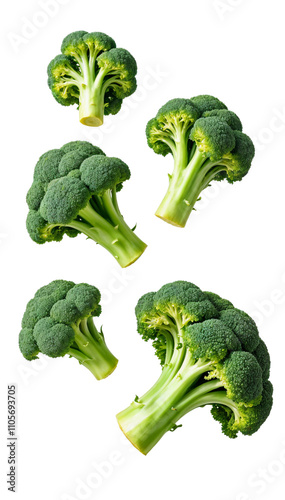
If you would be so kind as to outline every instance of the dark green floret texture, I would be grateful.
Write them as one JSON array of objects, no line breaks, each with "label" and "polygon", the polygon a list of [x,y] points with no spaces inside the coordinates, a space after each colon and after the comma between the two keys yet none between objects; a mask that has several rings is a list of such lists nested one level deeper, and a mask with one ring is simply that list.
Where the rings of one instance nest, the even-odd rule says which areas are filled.
[{"label": "dark green floret texture", "polygon": [[137,65],[135,60],[128,50],[121,48],[117,48],[114,40],[106,34],[99,32],[88,33],[84,31],[77,31],[66,36],[63,41],[61,47],[62,54],[56,56],[48,65],[48,85],[56,101],[65,106],[75,104],[79,105],[79,119],[84,125],[97,127],[103,124],[104,115],[116,114],[120,111],[123,100],[135,92],[137,85],[136,81]]},{"label": "dark green floret texture", "polygon": [[22,319],[22,329],[19,335],[19,348],[24,357],[30,361],[38,358],[39,352],[53,358],[62,357],[67,355],[76,359],[84,366],[99,380],[105,378],[113,372],[117,365],[118,361],[108,348],[106,344],[102,329],[97,330],[92,317],[100,316],[101,310],[100,302],[101,296],[100,291],[94,286],[85,283],[77,284],[70,281],[56,280],[38,289],[34,297],[28,303]]},{"label": "dark green floret texture", "polygon": [[249,171],[255,152],[254,146],[250,138],[244,133],[240,118],[233,112],[227,109],[226,105],[216,98],[209,95],[202,95],[189,99],[176,98],[169,101],[159,109],[155,117],[149,120],[146,127],[146,134],[149,147],[153,149],[155,153],[165,156],[170,153],[173,157],[174,163],[173,171],[169,178],[169,185],[166,193],[156,213],[158,217],[171,224],[178,227],[184,227],[196,203],[200,199],[202,191],[208,187],[212,181],[221,181],[225,179],[230,183],[240,181]]},{"label": "dark green floret texture", "polygon": [[164,285],[159,291],[147,293],[140,298],[136,306],[137,328],[144,341],[151,341],[162,368],[161,375],[152,387],[141,397],[137,396],[131,405],[117,415],[118,423],[126,436],[139,451],[146,455],[168,431],[178,428],[177,422],[186,414],[197,408],[210,405],[213,418],[221,423],[222,433],[231,438],[236,438],[239,432],[245,435],[251,435],[258,431],[271,412],[273,388],[269,380],[270,364],[270,357],[264,341],[260,337],[256,324],[248,314],[236,308],[230,301],[210,292],[204,292],[194,284],[184,281],[178,281]]},{"label": "dark green floret texture", "polygon": [[65,234],[70,237],[75,237],[81,232],[102,246],[111,253],[123,268],[131,264],[145,251],[146,246],[126,223],[118,207],[117,192],[121,190],[124,182],[130,178],[130,169],[121,159],[106,156],[102,150],[85,141],[74,141],[64,145],[62,148],[49,151],[41,156],[34,169],[34,179],[26,198],[29,209],[26,225],[29,234],[33,241],[39,244],[52,241],[61,241]]}]

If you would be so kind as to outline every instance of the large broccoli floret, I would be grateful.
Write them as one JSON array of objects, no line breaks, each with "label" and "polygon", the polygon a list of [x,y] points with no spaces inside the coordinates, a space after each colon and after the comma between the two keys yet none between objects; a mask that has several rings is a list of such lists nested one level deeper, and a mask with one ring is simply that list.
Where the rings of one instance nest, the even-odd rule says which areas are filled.
[{"label": "large broccoli floret", "polygon": [[78,284],[63,280],[56,280],[39,289],[27,305],[22,321],[22,329],[19,335],[19,347],[24,357],[28,360],[36,360],[40,352],[52,358],[61,357],[67,355],[76,359],[92,373],[99,380],[105,378],[113,372],[117,365],[118,361],[107,347],[102,330],[97,331],[92,318],[101,314],[100,300],[101,296],[99,290],[95,287],[84,283]]},{"label": "large broccoli floret", "polygon": [[171,152],[174,160],[174,168],[172,173],[169,177],[169,187],[156,213],[157,216],[169,223],[179,227],[184,227],[195,204],[203,190],[214,180],[221,180],[226,179],[230,183],[241,180],[247,173],[251,165],[255,153],[254,146],[250,138],[242,132],[242,123],[236,114],[228,110],[224,104],[215,97],[207,95],[202,95],[189,99],[173,99],[166,103],[158,112],[156,116],[147,123],[146,132],[148,144],[156,153],[164,156]]},{"label": "large broccoli floret", "polygon": [[272,407],[272,384],[268,381],[270,364],[269,354],[253,320],[244,312],[237,309],[228,301],[211,292],[203,292],[196,286],[186,281],[178,281],[164,286],[157,292],[148,293],[141,297],[136,307],[138,331],[145,341],[151,340],[162,366],[162,373],[154,385],[141,397],[136,397],[130,406],[117,415],[118,423],[126,436],[138,450],[146,455],[168,430],[175,430],[178,422],[185,414],[198,407],[212,404],[212,416],[221,423],[223,433],[231,438],[235,438],[239,431],[245,435],[250,435],[257,431],[267,418]]},{"label": "large broccoli floret", "polygon": [[27,194],[27,202],[30,210],[27,219],[27,229],[34,242],[41,244],[51,241],[61,241],[65,233],[72,238],[82,233],[107,249],[116,259],[122,267],[126,267],[135,261],[145,250],[146,246],[135,234],[124,221],[118,206],[116,192],[120,190],[124,181],[130,178],[130,171],[127,165],[119,159],[106,157],[102,150],[85,141],[74,141],[64,145],[62,148],[49,151],[41,156],[35,167],[33,183]]},{"label": "large broccoli floret", "polygon": [[106,34],[98,32],[88,33],[84,31],[77,31],[66,36],[62,43],[61,50],[62,54],[55,57],[48,66],[48,84],[55,99],[61,104],[66,106],[79,103],[79,120],[85,125],[98,127],[103,124],[103,115],[117,114],[121,107],[123,99],[131,95],[136,89],[136,79],[137,67],[135,59],[126,49],[117,48],[114,40]]}]

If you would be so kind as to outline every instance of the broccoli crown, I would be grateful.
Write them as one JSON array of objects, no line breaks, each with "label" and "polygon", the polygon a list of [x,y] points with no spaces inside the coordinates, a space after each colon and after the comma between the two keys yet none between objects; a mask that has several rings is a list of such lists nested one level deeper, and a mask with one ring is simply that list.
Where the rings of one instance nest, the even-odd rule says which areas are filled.
[{"label": "broccoli crown", "polygon": [[194,142],[205,158],[214,161],[218,161],[227,167],[225,172],[218,172],[215,179],[220,180],[226,178],[230,183],[240,179],[249,171],[254,154],[254,147],[250,138],[242,132],[242,124],[238,116],[233,112],[228,110],[224,104],[215,97],[207,95],[202,95],[189,99],[172,99],[160,108],[156,116],[147,123],[146,132],[148,145],[158,154],[165,156],[170,152],[181,160],[181,154],[177,155],[176,150],[182,146],[185,150],[184,157],[186,162],[184,169],[187,165],[187,160],[193,156],[186,151],[191,149]]},{"label": "broccoli crown", "polygon": [[75,285],[72,281],[56,280],[40,288],[35,295],[28,303],[22,319],[22,329],[19,336],[19,347],[24,357],[29,360],[35,359],[39,351],[51,357],[57,357],[64,356],[74,344],[75,338],[75,333],[72,326],[77,325],[81,320],[90,316],[100,316],[101,308],[99,304],[101,296],[99,290],[95,287],[84,283]]},{"label": "broccoli crown", "polygon": [[189,99],[173,99],[160,108],[156,116],[148,121],[146,128],[146,135],[148,144],[156,153],[164,156],[171,152],[174,160],[174,168],[172,173],[169,177],[169,185],[166,193],[156,213],[158,217],[175,226],[184,227],[196,202],[200,199],[201,192],[208,187],[213,180],[220,181],[225,179],[230,183],[241,180],[249,171],[255,152],[254,146],[250,138],[242,132],[242,123],[238,116],[232,111],[228,110],[224,104],[215,97],[208,95],[202,95]]},{"label": "broccoli crown", "polygon": [[55,57],[48,65],[48,84],[54,97],[60,104],[65,105],[79,104],[80,121],[85,125],[98,126],[103,123],[103,115],[116,114],[120,110],[123,99],[131,95],[136,89],[136,81],[137,65],[133,56],[125,49],[117,48],[114,40],[106,34],[99,32],[76,31],[66,36],[61,45],[61,54]]},{"label": "broccoli crown", "polygon": [[65,144],[62,148],[49,151],[41,156],[35,167],[33,183],[28,192],[26,200],[30,210],[28,214],[26,224],[29,235],[36,242],[40,244],[50,241],[61,241],[65,233],[72,238],[78,235],[79,230],[65,226],[75,219],[79,213],[88,203],[92,195],[103,195],[105,191],[115,188],[117,190],[121,189],[123,182],[130,178],[130,171],[127,165],[119,159],[106,157],[102,150],[85,141],[75,141]]},{"label": "broccoli crown", "polygon": [[22,329],[19,334],[19,348],[24,357],[30,361],[36,359],[38,354],[42,353],[52,358],[62,357],[67,355],[76,359],[84,366],[99,380],[105,378],[113,372],[118,362],[117,358],[111,353],[106,344],[102,330],[98,331],[93,322],[93,317],[101,314],[100,300],[102,296],[96,287],[85,283],[77,284],[71,281],[61,280],[55,280],[39,289],[35,294],[34,298],[29,301],[22,319]]},{"label": "broccoli crown", "polygon": [[228,327],[219,319],[210,319],[205,321],[189,325],[185,332],[184,340],[194,360],[197,361],[201,358],[217,363],[225,358],[229,352],[241,350],[241,345],[238,339],[232,330]]},{"label": "broccoli crown", "polygon": [[[147,293],[140,298],[136,307],[138,331],[146,341],[151,339],[157,355],[165,370],[169,366],[173,372],[171,379],[180,373],[182,381],[193,376],[193,366],[197,366],[197,370],[203,369],[196,378],[194,388],[189,383],[185,398],[191,400],[191,391],[202,394],[204,383],[206,391],[208,380],[215,384],[214,391],[205,395],[200,401],[201,407],[208,403],[213,405],[213,417],[222,423],[222,431],[230,437],[236,437],[238,431],[248,435],[256,431],[268,416],[272,403],[272,392],[268,384],[270,360],[267,348],[260,338],[255,322],[248,314],[234,307],[232,303],[210,292],[202,292],[197,286],[185,281],[177,281],[163,286],[158,292]],[[180,405],[184,405],[183,400],[176,407],[179,415]],[[141,402],[145,403],[143,396]],[[168,341],[171,336],[172,342]]]}]

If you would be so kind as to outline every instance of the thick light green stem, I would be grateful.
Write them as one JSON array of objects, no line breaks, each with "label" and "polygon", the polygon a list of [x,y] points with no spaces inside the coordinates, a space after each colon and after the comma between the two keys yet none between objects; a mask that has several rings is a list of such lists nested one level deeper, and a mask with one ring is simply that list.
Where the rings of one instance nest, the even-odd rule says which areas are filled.
[{"label": "thick light green stem", "polygon": [[88,126],[97,127],[102,125],[104,120],[104,102],[105,92],[103,88],[103,82],[106,75],[106,71],[102,70],[99,71],[94,80],[93,72],[88,65],[84,71],[84,83],[80,86],[79,109],[79,119],[81,123]]},{"label": "thick light green stem", "polygon": [[115,370],[118,362],[117,358],[111,353],[106,344],[103,335],[98,332],[91,317],[81,321],[78,326],[72,325],[75,333],[75,343],[77,347],[70,348],[69,355],[75,358],[84,366],[99,380],[106,378]]},{"label": "thick light green stem", "polygon": [[217,163],[211,161],[205,158],[196,147],[195,152],[186,168],[177,163],[175,167],[176,175],[170,181],[168,189],[156,213],[158,217],[175,226],[180,227],[184,227],[188,219],[201,192],[219,172],[226,168],[221,165],[217,166]]},{"label": "thick light green stem", "polygon": [[179,416],[176,407],[191,387],[201,375],[210,369],[210,363],[203,364],[202,361],[189,366],[189,356],[186,355],[181,367],[174,378],[165,386],[161,389],[157,391],[156,397],[152,394],[147,394],[141,398],[135,401],[127,408],[117,415],[117,419],[120,427],[126,436],[139,451],[146,455],[157,443],[168,430],[175,429]]}]

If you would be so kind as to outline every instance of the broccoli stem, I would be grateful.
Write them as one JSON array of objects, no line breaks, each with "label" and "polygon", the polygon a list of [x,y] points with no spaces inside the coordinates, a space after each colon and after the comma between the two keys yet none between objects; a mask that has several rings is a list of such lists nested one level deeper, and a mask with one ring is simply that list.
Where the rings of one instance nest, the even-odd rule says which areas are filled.
[{"label": "broccoli stem", "polygon": [[100,87],[96,87],[93,91],[92,87],[82,84],[80,88],[79,107],[79,119],[81,123],[88,126],[97,127],[103,125],[104,109],[104,95],[102,92]]},{"label": "broccoli stem", "polygon": [[84,72],[84,84],[81,84],[80,88],[79,107],[79,119],[82,124],[89,126],[97,127],[103,125],[104,115],[104,109],[105,101],[104,103],[105,92],[103,88],[103,83],[105,75],[105,71],[100,70],[95,79],[92,76],[92,72],[88,64]]},{"label": "broccoli stem", "polygon": [[[191,358],[189,351],[185,352],[183,362],[180,358],[180,367],[177,363],[173,363],[173,373],[169,377],[167,382],[161,378],[159,383],[154,386],[156,388],[149,391],[143,396],[132,402],[130,406],[117,415],[117,419],[120,427],[126,436],[139,451],[146,455],[157,443],[167,431],[176,429],[176,423],[186,411],[182,404],[186,395],[190,393],[191,389],[197,382],[201,376],[211,370],[211,363],[205,362],[201,360],[195,363]],[[205,382],[208,391],[221,386],[219,381]],[[183,406],[180,410],[179,405]],[[198,389],[194,388],[193,392]],[[190,403],[186,405],[188,407]]]},{"label": "broccoli stem", "polygon": [[102,333],[98,332],[91,317],[83,319],[78,325],[72,325],[75,335],[75,342],[76,346],[69,349],[68,353],[70,356],[75,358],[84,366],[99,380],[106,378],[115,370],[118,362],[117,358],[111,353],[106,344]]},{"label": "broccoli stem", "polygon": [[170,178],[169,187],[155,215],[173,225],[179,227],[184,227],[195,204],[200,195],[201,191],[206,188],[219,172],[225,170],[225,167],[214,162],[208,159],[200,152],[198,148],[194,147],[195,149],[190,161],[185,169],[185,162],[180,160],[180,155],[174,155],[174,175]]},{"label": "broccoli stem", "polygon": [[83,209],[79,213],[79,217],[83,220],[74,220],[68,226],[78,230],[109,251],[116,259],[121,267],[126,267],[130,265],[139,258],[146,248],[146,244],[130,229],[124,221],[122,215],[112,205],[112,199],[109,193],[100,198],[104,201],[104,208],[109,215],[113,223],[106,220],[94,210],[90,203]]}]

